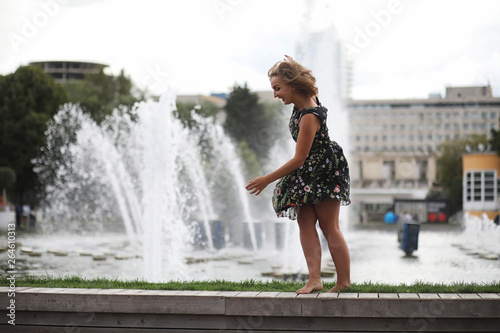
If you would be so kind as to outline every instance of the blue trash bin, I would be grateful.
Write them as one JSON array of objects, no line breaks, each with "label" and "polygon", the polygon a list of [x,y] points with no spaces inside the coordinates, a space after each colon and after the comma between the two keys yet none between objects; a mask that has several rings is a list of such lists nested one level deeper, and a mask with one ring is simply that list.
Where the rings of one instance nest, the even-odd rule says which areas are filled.
[{"label": "blue trash bin", "polygon": [[420,224],[416,223],[404,223],[402,235],[401,244],[400,243],[401,248],[407,255],[411,255],[414,251],[418,249],[418,239],[420,227]]}]

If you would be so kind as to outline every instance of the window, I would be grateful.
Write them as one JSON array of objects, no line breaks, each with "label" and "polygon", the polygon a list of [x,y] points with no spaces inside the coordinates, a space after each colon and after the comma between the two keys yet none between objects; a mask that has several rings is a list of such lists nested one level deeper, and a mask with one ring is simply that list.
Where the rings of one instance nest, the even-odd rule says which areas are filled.
[{"label": "window", "polygon": [[395,175],[395,161],[383,161],[382,174],[383,178],[386,179],[394,179]]},{"label": "window", "polygon": [[496,171],[474,171],[472,172],[467,172],[465,180],[465,198],[466,202],[495,202],[499,187],[498,180],[496,180]]},{"label": "window", "polygon": [[428,166],[428,162],[426,159],[422,159],[420,160],[416,160],[415,177],[416,179],[421,180],[427,180]]},{"label": "window", "polygon": [[495,193],[495,177],[494,172],[490,171],[486,172],[484,172],[484,201],[494,201]]}]

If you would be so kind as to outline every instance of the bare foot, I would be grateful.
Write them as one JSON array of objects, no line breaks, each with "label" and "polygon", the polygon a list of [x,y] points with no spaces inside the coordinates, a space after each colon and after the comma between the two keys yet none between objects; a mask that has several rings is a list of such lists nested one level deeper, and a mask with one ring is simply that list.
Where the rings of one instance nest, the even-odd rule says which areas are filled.
[{"label": "bare foot", "polygon": [[317,280],[313,281],[309,280],[304,287],[303,287],[295,292],[298,294],[308,294],[314,291],[319,291],[323,289],[323,285],[321,281],[322,280]]},{"label": "bare foot", "polygon": [[336,284],[333,288],[328,291],[330,293],[340,292],[350,287],[350,284],[346,285],[344,285]]}]

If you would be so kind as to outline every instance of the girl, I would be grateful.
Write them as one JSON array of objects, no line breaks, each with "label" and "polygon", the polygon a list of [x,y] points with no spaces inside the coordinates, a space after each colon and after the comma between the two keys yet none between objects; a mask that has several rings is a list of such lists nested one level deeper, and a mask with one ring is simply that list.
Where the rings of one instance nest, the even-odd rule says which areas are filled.
[{"label": "girl", "polygon": [[330,140],[326,123],[327,109],[322,106],[317,96],[316,80],[311,71],[286,55],[285,60],[278,62],[269,70],[268,74],[275,98],[280,98],[285,105],[294,104],[289,126],[292,136],[296,143],[295,155],[289,161],[272,173],[252,179],[245,188],[257,196],[270,183],[279,179],[273,194],[273,207],[279,217],[287,217],[298,222],[300,233],[300,239],[309,272],[309,279],[305,286],[295,292],[305,294],[324,289],[321,278],[321,246],[316,227],[317,221],[328,243],[329,250],[337,270],[337,284],[328,292],[338,292],[350,286],[350,258],[347,244],[339,227],[339,215],[340,205],[350,205],[349,193],[350,187],[349,168],[341,147],[335,142]]}]

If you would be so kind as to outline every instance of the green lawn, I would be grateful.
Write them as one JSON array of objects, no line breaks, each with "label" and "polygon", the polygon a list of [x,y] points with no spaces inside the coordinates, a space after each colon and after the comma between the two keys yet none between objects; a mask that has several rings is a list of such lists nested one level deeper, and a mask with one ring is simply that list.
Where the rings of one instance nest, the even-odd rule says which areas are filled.
[{"label": "green lawn", "polygon": [[[124,289],[180,290],[234,291],[269,291],[292,292],[302,287],[304,283],[278,280],[266,281],[253,280],[237,281],[214,280],[202,281],[171,281],[155,283],[138,280],[121,280],[102,278],[89,279],[78,276],[67,276],[62,278],[28,276],[16,278],[15,287],[76,288]],[[367,293],[500,293],[500,282],[483,284],[458,282],[450,284],[442,284],[419,282],[411,284],[399,284],[395,285],[365,282],[363,283],[354,283],[344,292]],[[9,286],[11,281],[6,277],[0,277],[0,286]],[[324,291],[329,290],[335,284],[324,282]]]}]

